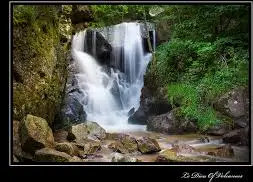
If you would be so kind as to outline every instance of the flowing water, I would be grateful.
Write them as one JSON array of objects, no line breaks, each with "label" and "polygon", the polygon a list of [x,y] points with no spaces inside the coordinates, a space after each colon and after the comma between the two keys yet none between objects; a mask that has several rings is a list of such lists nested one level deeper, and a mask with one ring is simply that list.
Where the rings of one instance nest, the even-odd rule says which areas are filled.
[{"label": "flowing water", "polygon": [[[73,37],[72,46],[72,54],[74,61],[78,64],[79,72],[77,75],[79,86],[84,93],[88,98],[88,102],[83,106],[87,114],[87,120],[95,121],[107,130],[111,131],[126,130],[144,130],[146,126],[130,125],[127,123],[129,110],[133,108],[138,109],[140,100],[141,90],[143,86],[143,78],[148,64],[151,59],[151,54],[144,52],[142,35],[140,23],[122,23],[112,27],[110,37],[106,37],[111,41],[112,48],[111,61],[118,69],[121,65],[122,70],[110,68],[109,73],[105,70],[103,66],[99,64],[95,57],[89,55],[86,51],[87,47],[86,42],[86,31],[80,32]],[[94,31],[92,35],[92,51],[93,55],[96,55],[96,32]]]},{"label": "flowing water", "polygon": [[[92,55],[87,53],[87,31],[78,32],[73,38],[72,47],[72,54],[74,61],[78,66],[78,74],[76,74],[78,85],[85,96],[87,100],[83,105],[87,115],[87,120],[96,122],[109,132],[123,132],[138,137],[148,136],[156,139],[162,149],[171,148],[173,143],[180,143],[187,144],[202,151],[211,151],[215,148],[223,145],[221,137],[213,137],[209,136],[210,142],[203,143],[198,140],[202,136],[198,134],[186,135],[166,135],[159,133],[145,131],[146,125],[132,125],[128,124],[128,111],[133,108],[138,109],[140,101],[141,90],[144,84],[143,79],[147,66],[151,58],[151,54],[144,51],[143,45],[143,41],[140,24],[136,23],[124,23],[110,27],[110,30],[103,30],[103,35],[110,43],[112,47],[112,51],[110,57],[110,64],[114,65],[114,68],[109,66],[109,70],[104,68],[97,60],[96,43],[96,30],[92,34],[91,49]],[[223,158],[213,157],[217,161],[248,161],[248,147],[242,147],[232,146],[235,154],[233,158]],[[89,161],[111,161],[111,150],[106,146],[112,141],[105,141],[102,145],[102,149],[97,153],[104,157],[91,159]],[[143,161],[151,162],[155,161],[158,153],[152,154],[134,156]],[[153,31],[153,48],[155,51],[155,31]]]}]

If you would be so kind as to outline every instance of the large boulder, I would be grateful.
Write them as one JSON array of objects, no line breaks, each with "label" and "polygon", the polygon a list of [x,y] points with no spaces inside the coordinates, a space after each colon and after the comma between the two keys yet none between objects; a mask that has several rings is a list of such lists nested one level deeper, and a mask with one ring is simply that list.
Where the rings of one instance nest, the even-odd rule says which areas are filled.
[{"label": "large boulder", "polygon": [[208,128],[206,132],[208,135],[221,136],[225,134],[230,131],[230,129],[229,125],[223,122],[224,123],[220,123],[215,125]]},{"label": "large boulder", "polygon": [[159,152],[161,149],[158,143],[155,139],[148,137],[143,137],[139,139],[137,139],[138,149],[141,153],[152,153]]},{"label": "large boulder", "polygon": [[20,121],[13,120],[13,143],[12,147],[13,151],[13,156],[16,161],[16,159],[21,162],[26,161],[32,161],[32,155],[28,153],[23,151],[21,146],[20,135]]},{"label": "large boulder", "polygon": [[245,127],[247,128],[244,128],[233,130],[229,132],[222,136],[223,142],[225,143],[229,143],[239,145],[249,145],[249,136],[250,138],[249,131],[249,127]]},{"label": "large boulder", "polygon": [[66,137],[70,140],[75,140],[76,143],[85,143],[89,137],[89,139],[98,139],[100,140],[106,138],[106,133],[104,129],[95,122],[88,122],[87,124],[83,123],[76,125],[71,126],[69,129],[68,133],[68,137]]},{"label": "large boulder", "polygon": [[165,89],[160,89],[157,94],[152,94],[152,93],[147,87],[143,87],[141,92],[140,103],[140,107],[129,117],[128,122],[132,124],[146,124],[149,117],[150,116],[152,116],[166,113],[172,109],[171,105],[168,103],[167,99],[167,95],[164,90]]},{"label": "large boulder", "polygon": [[114,142],[112,142],[112,143],[108,145],[108,148],[112,150],[114,152],[116,152],[124,154],[128,153],[127,147],[126,149],[123,144],[117,141]]},{"label": "large boulder", "polygon": [[72,144],[67,142],[62,142],[64,143],[57,143],[55,147],[56,150],[62,152],[64,152],[71,156],[73,156],[75,154],[75,150]]},{"label": "large boulder", "polygon": [[101,145],[99,141],[91,140],[87,140],[87,142],[83,145],[84,149],[84,151],[83,149],[85,155],[94,154],[96,152],[101,149]]},{"label": "large boulder", "polygon": [[149,117],[148,121],[147,122],[147,130],[152,131],[158,132],[166,134],[181,134],[187,132],[195,132],[197,129],[196,124],[193,122],[188,120],[182,119],[179,118],[175,116],[175,110],[168,113],[156,116]]},{"label": "large boulder", "polygon": [[107,139],[113,140],[117,140],[108,145],[108,148],[112,149],[114,152],[127,153],[137,153],[138,151],[138,147],[137,142],[135,138],[126,134],[115,133],[113,134],[107,135]]},{"label": "large boulder", "polygon": [[46,162],[69,162],[72,158],[71,156],[63,152],[59,152],[59,151],[49,148],[43,148],[41,149],[36,151],[35,154],[34,159],[35,161]]},{"label": "large boulder", "polygon": [[214,104],[214,108],[218,111],[233,118],[237,118],[248,115],[249,107],[249,90],[246,88],[239,87],[228,92],[219,98]]},{"label": "large boulder", "polygon": [[83,106],[87,98],[85,96],[80,90],[81,89],[73,89],[69,91],[69,93],[65,96],[64,103],[64,104],[61,110],[60,122],[55,125],[55,129],[57,129],[69,126],[69,125],[82,123],[86,121],[87,115],[85,111]]},{"label": "large boulder", "polygon": [[20,135],[21,145],[22,149],[26,152],[33,153],[37,150],[43,148],[47,147],[52,148],[54,147],[54,139],[52,131],[47,122],[45,119],[28,114],[22,121],[21,123],[20,130]]}]

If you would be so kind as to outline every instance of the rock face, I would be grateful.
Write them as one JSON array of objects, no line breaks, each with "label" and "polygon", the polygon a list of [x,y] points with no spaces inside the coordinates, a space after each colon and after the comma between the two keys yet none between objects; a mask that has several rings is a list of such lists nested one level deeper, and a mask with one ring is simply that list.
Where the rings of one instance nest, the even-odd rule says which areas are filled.
[{"label": "rock face", "polygon": [[28,114],[23,120],[21,124],[20,131],[20,137],[22,149],[26,152],[33,153],[37,150],[43,148],[47,147],[51,148],[54,147],[54,139],[52,131],[47,122],[45,119],[34,116]]},{"label": "rock face", "polygon": [[172,108],[170,104],[168,103],[166,94],[165,94],[163,90],[159,91],[162,93],[157,94],[157,96],[156,97],[152,97],[152,95],[150,91],[147,87],[143,87],[141,94],[140,106],[134,114],[129,117],[128,122],[132,124],[146,124],[149,117],[150,116],[162,114],[167,112],[171,110]]},{"label": "rock face", "polygon": [[220,97],[214,105],[215,109],[233,118],[236,118],[247,115],[249,110],[249,100],[248,96],[249,92],[248,89],[244,88],[237,88],[233,90],[232,90],[221,97]]},{"label": "rock face", "polygon": [[159,152],[161,149],[159,145],[156,140],[149,137],[142,137],[141,139],[137,139],[138,149],[141,153],[150,153]]},{"label": "rock face", "polygon": [[72,158],[71,156],[63,152],[60,152],[50,148],[43,148],[41,149],[36,151],[35,154],[34,160],[36,161],[45,162],[69,162]]},{"label": "rock face", "polygon": [[[85,49],[87,53],[91,54],[93,56],[102,64],[110,65],[110,55],[112,51],[112,47],[105,38],[100,32],[96,32],[96,31],[90,29],[86,31],[86,45],[84,49]],[[92,47],[94,40],[92,39],[95,39],[96,46],[95,53],[94,50],[92,49],[93,45]]]},{"label": "rock face", "polygon": [[249,127],[245,127],[247,128],[238,129],[231,131],[222,136],[223,140],[223,142],[228,143],[239,145],[248,145],[249,143],[249,136],[250,138],[249,131]]},{"label": "rock face", "polygon": [[[59,6],[54,5],[50,6],[30,6],[30,9],[19,5],[14,7],[15,11],[14,15],[13,30],[13,108],[13,119],[21,121],[28,113],[46,119],[51,127],[57,112],[59,112],[62,95],[67,74],[66,68],[67,64],[66,58],[67,53],[64,48],[65,44],[61,43],[59,38],[60,34],[59,27],[59,19],[60,15],[59,10]],[[38,17],[35,19],[31,19],[28,17]],[[40,14],[44,16],[36,16]],[[47,23],[44,22],[46,18]]]},{"label": "rock face", "polygon": [[82,123],[86,121],[87,115],[83,107],[85,97],[81,91],[77,89],[69,93],[65,96],[64,105],[61,111],[61,123],[59,127],[60,128],[73,124],[77,124]]},{"label": "rock face", "polygon": [[159,132],[167,134],[180,134],[186,132],[195,132],[197,128],[195,124],[196,123],[190,122],[192,121],[183,120],[181,121],[175,117],[173,112],[170,112],[168,113],[156,116],[150,117],[147,122],[147,130]]},{"label": "rock face", "polygon": [[106,138],[106,134],[105,130],[101,127],[95,122],[88,122],[87,124],[83,123],[76,125],[70,127],[68,134],[68,139],[71,140],[75,140],[77,144],[78,143],[85,143],[85,142],[88,138],[97,139],[101,140],[102,139]]}]

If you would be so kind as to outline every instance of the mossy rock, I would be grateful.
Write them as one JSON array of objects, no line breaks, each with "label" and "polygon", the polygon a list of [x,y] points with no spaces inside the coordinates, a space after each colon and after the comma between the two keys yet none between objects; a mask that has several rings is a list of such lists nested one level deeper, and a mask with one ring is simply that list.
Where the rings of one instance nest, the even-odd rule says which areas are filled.
[{"label": "mossy rock", "polygon": [[142,137],[141,139],[137,139],[138,149],[141,153],[152,153],[159,152],[161,149],[158,143],[155,139],[148,137]]},{"label": "mossy rock", "polygon": [[64,152],[72,156],[76,153],[75,152],[74,148],[71,143],[65,142],[61,143],[57,143],[55,147],[56,150],[62,152]]},{"label": "mossy rock", "polygon": [[45,162],[69,162],[72,158],[71,156],[63,152],[60,152],[56,150],[49,148],[45,148],[38,150],[35,152],[35,154],[34,160],[36,161]]},{"label": "mossy rock", "polygon": [[54,146],[54,139],[52,131],[47,122],[45,119],[28,114],[22,121],[20,124],[21,124],[20,129],[20,137],[21,145],[22,149],[26,152],[33,153],[37,150],[46,147],[53,148]]},{"label": "mossy rock", "polygon": [[214,159],[210,157],[204,156],[186,156],[178,155],[174,150],[170,149],[165,149],[167,150],[162,151],[157,157],[156,161],[159,162],[214,162]]}]

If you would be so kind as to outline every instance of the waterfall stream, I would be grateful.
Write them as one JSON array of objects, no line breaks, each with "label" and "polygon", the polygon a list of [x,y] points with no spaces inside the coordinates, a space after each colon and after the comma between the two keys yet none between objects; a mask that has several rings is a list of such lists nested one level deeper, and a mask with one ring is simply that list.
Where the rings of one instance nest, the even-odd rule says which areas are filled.
[{"label": "waterfall stream", "polygon": [[78,73],[76,77],[78,81],[78,86],[87,97],[87,102],[83,105],[84,109],[87,114],[87,120],[96,122],[107,130],[135,130],[145,129],[145,125],[132,125],[128,124],[128,111],[133,108],[137,111],[140,101],[141,90],[144,84],[143,78],[148,64],[151,59],[151,53],[145,53],[143,46],[143,40],[141,30],[141,25],[138,23],[123,23],[111,27],[110,34],[104,36],[111,42],[112,50],[110,57],[110,63],[114,64],[114,68],[110,67],[107,69],[96,60],[96,31],[92,35],[92,48],[93,56],[87,53],[88,47],[86,39],[87,39],[87,33],[85,30],[74,35],[72,42],[72,56],[75,62],[78,66]]}]

